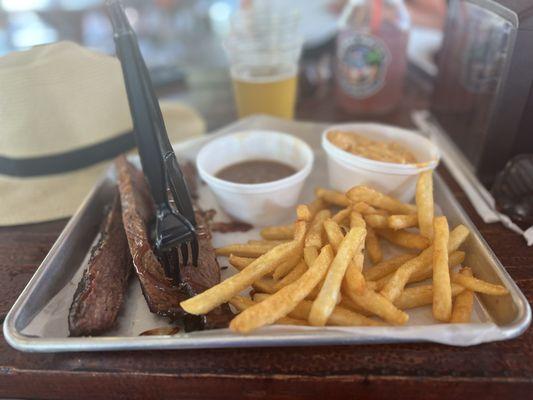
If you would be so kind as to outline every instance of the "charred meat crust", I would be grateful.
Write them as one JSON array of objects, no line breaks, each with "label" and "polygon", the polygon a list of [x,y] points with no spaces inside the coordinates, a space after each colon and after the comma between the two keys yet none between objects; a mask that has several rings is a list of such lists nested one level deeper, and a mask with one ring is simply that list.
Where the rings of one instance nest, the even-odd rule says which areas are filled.
[{"label": "charred meat crust", "polygon": [[234,221],[228,222],[213,222],[210,227],[213,232],[229,233],[230,232],[246,232],[254,228],[249,224],[244,222]]},{"label": "charred meat crust", "polygon": [[124,300],[128,278],[132,269],[131,264],[131,258],[122,223],[120,204],[118,193],[116,193],[111,207],[103,222],[98,243],[92,248],[88,266],[84,273],[73,298],[68,317],[69,329],[71,336],[78,336],[97,335],[109,330],[114,326],[119,312]]}]

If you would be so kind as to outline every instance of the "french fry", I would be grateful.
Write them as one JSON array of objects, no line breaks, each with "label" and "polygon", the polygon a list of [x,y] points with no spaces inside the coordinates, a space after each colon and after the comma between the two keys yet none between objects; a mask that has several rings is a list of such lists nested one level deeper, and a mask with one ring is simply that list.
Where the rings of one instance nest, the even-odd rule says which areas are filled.
[{"label": "french fry", "polygon": [[[327,325],[342,326],[383,326],[383,322],[376,321],[354,311],[348,309],[339,305],[336,305],[330,315],[326,323]],[[304,301],[300,302],[290,314],[293,317],[303,318],[307,315],[308,319],[313,303],[310,301]]]},{"label": "french fry", "polygon": [[296,211],[298,220],[304,220],[310,223],[318,212],[326,207],[326,203],[321,198],[317,198],[310,203],[306,205],[298,205]]},{"label": "french fry", "polygon": [[279,280],[285,276],[298,264],[301,259],[301,255],[299,254],[297,255],[292,257],[277,266],[272,275],[275,280]]},{"label": "french fry", "polygon": [[[450,323],[466,323],[470,322],[472,312],[473,308],[474,296],[474,292],[468,289],[457,295],[454,301],[452,313],[450,320]],[[467,267],[461,269],[460,274],[470,277],[474,276],[473,275],[471,269]]]},{"label": "french fry", "polygon": [[[407,284],[426,280],[433,276],[433,266],[431,262],[427,264],[427,265],[413,273],[408,280]],[[465,258],[465,252],[461,251],[455,251],[449,255],[449,267],[451,268],[462,263]],[[366,281],[367,285],[370,284],[374,284],[377,291],[381,291],[386,284],[393,276],[394,271],[384,276],[375,281]]]},{"label": "french fry", "polygon": [[232,254],[237,256],[246,257],[258,257],[266,253],[280,244],[275,243],[269,244],[234,244],[222,247],[215,249],[216,256],[228,256]]},{"label": "french fry", "polygon": [[242,311],[256,304],[252,299],[242,296],[233,296],[228,302],[233,306],[239,311]]},{"label": "french fry", "polygon": [[191,298],[181,302],[180,305],[186,312],[197,315],[205,314],[234,296],[259,279],[273,271],[279,264],[301,252],[305,233],[305,222],[298,222],[298,240],[277,246],[258,258],[244,269],[238,273],[218,284]]},{"label": "french fry", "polygon": [[353,261],[349,264],[343,283],[347,286],[347,290],[353,291],[356,293],[362,293],[366,285],[365,279],[362,273],[364,262],[364,252],[366,240],[366,223],[362,216],[359,212],[352,210],[350,217],[350,228],[361,228],[365,230],[365,237],[362,242],[360,252],[354,257]]},{"label": "french fry", "polygon": [[343,285],[345,285],[346,289],[355,293],[358,294],[362,293],[366,285],[365,279],[361,272],[364,260],[364,256],[362,253],[354,256],[354,259],[349,264],[343,279]]},{"label": "french fry", "polygon": [[417,255],[411,254],[402,254],[383,261],[369,268],[362,272],[366,280],[375,281],[395,271],[403,264],[416,256]]},{"label": "french fry", "polygon": [[465,274],[452,273],[451,278],[452,282],[456,283],[464,287],[469,290],[480,293],[497,296],[501,296],[509,294],[509,291],[503,286],[495,284],[490,283]]},{"label": "french fry", "polygon": [[[341,287],[346,291],[352,292],[356,294],[361,294],[364,290],[367,285],[361,272],[361,268],[358,266],[363,264],[364,258],[363,254],[355,256],[348,266],[346,270],[345,275],[342,281]],[[372,282],[371,287],[375,287]]]},{"label": "french fry", "polygon": [[313,289],[306,297],[307,300],[311,300],[314,301],[318,295],[322,287],[324,282],[324,277]]},{"label": "french fry", "polygon": [[276,282],[273,278],[264,277],[254,281],[252,284],[253,289],[259,292],[263,293],[267,293],[271,294],[276,292],[277,290],[275,286]]},{"label": "french fry", "polygon": [[372,206],[383,209],[395,214],[409,214],[416,213],[416,206],[409,204],[405,204],[394,198],[386,195],[366,186],[356,186],[348,191],[347,194],[348,199],[355,203],[360,202],[364,202]]},{"label": "french fry", "polygon": [[311,210],[311,217],[314,218],[314,217],[318,212],[327,207],[327,203],[322,199],[320,198],[316,198],[308,205],[310,212]]},{"label": "french fry", "polygon": [[313,264],[318,256],[318,249],[315,247],[305,247],[303,253],[303,257],[306,264],[309,267]]},{"label": "french fry", "polygon": [[[432,246],[425,250],[416,257],[408,261],[397,269],[388,280],[383,288],[380,292],[384,297],[393,302],[400,296],[405,286],[408,282],[412,274],[418,270],[424,268],[424,266],[430,263],[432,259],[433,248]],[[379,288],[379,281],[378,286]]]},{"label": "french fry", "polygon": [[243,333],[248,333],[262,326],[270,324],[285,316],[297,306],[300,301],[304,299],[313,288],[325,274],[333,258],[333,252],[330,245],[326,245],[321,251],[319,255],[311,267],[296,281],[284,287],[274,294],[263,301],[243,311],[232,320],[230,324],[230,329],[236,332]]},{"label": "french fry", "polygon": [[348,218],[351,212],[351,209],[349,208],[345,208],[335,213],[337,214],[333,215],[332,220],[336,222],[337,224],[341,224],[346,218]]},{"label": "french fry", "polygon": [[251,239],[253,240],[248,240],[247,244],[254,245],[270,245],[273,247],[280,244],[286,243],[292,240],[293,239],[287,240],[255,240]]},{"label": "french fry", "polygon": [[318,212],[311,223],[305,239],[305,247],[313,246],[317,248],[321,248],[322,244],[323,224],[324,220],[331,217],[331,212],[326,209]]},{"label": "french fry", "polygon": [[308,229],[308,223],[304,221],[297,221],[294,225],[294,236],[293,240],[303,245]]},{"label": "french fry", "polygon": [[465,259],[466,255],[466,252],[457,250],[450,253],[449,252],[448,260],[448,264],[450,268],[454,267],[463,263]]},{"label": "french fry", "polygon": [[342,280],[351,261],[356,253],[357,249],[360,245],[365,233],[363,228],[352,228],[344,238],[341,243],[329,269],[323,285],[317,297],[314,302],[308,319],[311,325],[318,326],[324,326],[337,302],[339,296]]},{"label": "french fry", "polygon": [[298,319],[290,317],[283,317],[274,322],[275,325],[288,325],[307,326],[308,324],[309,323],[305,320]]},{"label": "french fry", "polygon": [[433,314],[434,318],[440,321],[446,322],[450,320],[452,309],[452,302],[451,287],[448,263],[448,253],[449,229],[447,220],[445,216],[434,217],[433,236],[433,259],[432,263],[433,267]]},{"label": "french fry", "polygon": [[413,233],[408,231],[402,230],[376,229],[377,234],[384,238],[389,242],[404,248],[422,250],[426,248],[430,245],[430,241],[424,236]]},{"label": "french fry", "polygon": [[254,302],[259,303],[267,299],[271,296],[270,294],[260,293],[254,293],[252,297]]},{"label": "french fry", "polygon": [[387,211],[383,210],[377,209],[364,202],[360,201],[362,202],[358,202],[354,203],[352,207],[354,211],[356,211],[362,215],[375,214],[387,216],[388,215]]},{"label": "french fry", "polygon": [[340,227],[336,222],[331,219],[326,219],[324,222],[324,229],[326,233],[326,236],[334,251],[336,253],[344,237],[344,235]]},{"label": "french fry", "polygon": [[[433,284],[428,284],[405,289],[399,297],[394,303],[394,305],[403,310],[424,306],[432,304],[433,298]],[[451,284],[451,291],[452,297],[455,296],[464,291],[464,287],[456,284]]]},{"label": "french fry", "polygon": [[364,254],[366,239],[366,223],[362,215],[353,209],[350,215],[350,228],[359,228],[364,229],[364,236],[361,243],[361,247],[356,253],[346,272],[344,283],[347,287],[347,290],[351,290],[361,294],[366,285],[365,278],[363,275],[363,265],[365,261],[365,254]]},{"label": "french fry", "polygon": [[347,207],[351,205],[350,200],[346,196],[346,195],[340,192],[319,187],[315,189],[315,195],[319,198],[323,199],[327,203],[341,207]]},{"label": "french fry", "polygon": [[417,181],[416,190],[416,200],[418,219],[419,226],[421,234],[431,240],[433,236],[434,201],[433,200],[433,186],[432,171],[425,171],[420,174]]},{"label": "french fry", "polygon": [[[313,247],[305,247],[304,250],[304,259],[308,267],[312,265],[316,259],[318,255],[318,251],[317,248]],[[323,284],[324,278],[322,278],[320,282],[313,289],[307,297],[309,299],[315,299],[319,292]]]},{"label": "french fry", "polygon": [[278,290],[284,287],[300,278],[308,269],[307,265],[304,260],[301,260],[291,271],[280,280],[274,284],[274,289]]},{"label": "french fry", "polygon": [[362,215],[358,212],[354,210],[353,210],[350,215],[350,226],[351,228],[358,227],[365,228],[366,230],[366,223]]},{"label": "french fry", "polygon": [[[368,316],[352,310],[348,307],[337,305],[334,309],[327,322],[327,325],[346,326],[380,326],[384,324],[366,317]],[[307,320],[312,306],[312,302],[307,300],[302,300],[289,314],[290,316],[299,320]],[[254,301],[262,301],[270,297],[269,295],[259,294],[254,294]]]},{"label": "french fry", "polygon": [[[233,305],[235,308],[241,312],[248,308],[249,308],[258,303],[248,298],[241,296],[235,296],[228,302]],[[274,322],[274,324],[283,325],[307,325],[307,321],[301,320],[295,318],[287,317],[283,317]]]},{"label": "french fry", "polygon": [[256,258],[242,257],[236,256],[232,254],[230,254],[228,261],[233,267],[240,271],[252,263],[255,259]]},{"label": "french fry", "polygon": [[366,287],[362,294],[357,294],[353,292],[343,292],[346,296],[350,300],[358,306],[381,318],[392,325],[403,325],[408,321],[409,317],[406,313],[400,310],[382,295],[367,288]]},{"label": "french fry", "polygon": [[293,239],[294,235],[294,224],[279,226],[275,226],[263,228],[260,232],[261,237],[266,240],[289,240]]},{"label": "french fry", "polygon": [[373,316],[374,314],[365,309],[361,307],[350,299],[347,295],[343,295],[341,300],[338,305],[362,315],[367,316]]},{"label": "french fry", "polygon": [[[393,302],[398,298],[412,275],[419,270],[423,270],[425,266],[432,262],[433,254],[433,246],[430,246],[419,254],[418,256],[408,261],[397,269],[381,291],[380,293],[389,300]],[[469,233],[468,229],[462,225],[458,225],[454,230],[450,232],[450,239],[448,245],[448,251],[451,252],[456,251],[459,246],[465,241]]]},{"label": "french fry", "polygon": [[418,218],[417,214],[409,214],[405,215],[392,215],[388,217],[387,223],[389,228],[395,230],[405,229],[407,228],[414,227],[418,225]]},{"label": "french fry", "polygon": [[[418,270],[412,274],[407,283],[412,283],[422,281],[433,277],[433,266],[432,262],[428,264],[423,268]],[[448,259],[448,266],[451,268],[462,263],[464,261],[466,253],[462,251],[455,251],[449,254]]]},{"label": "french fry", "polygon": [[[348,289],[360,293],[364,290],[365,285],[365,281],[361,271],[363,267],[364,257],[362,253],[364,241],[364,237],[366,234],[364,227],[353,227],[359,229],[363,229],[362,238],[360,247],[356,251],[346,270],[344,278]],[[336,253],[341,244],[344,237],[340,228],[333,220],[329,219],[324,222],[324,226],[329,243],[331,244]]]},{"label": "french fry", "polygon": [[353,210],[350,214],[350,228],[361,228],[365,230],[365,237],[361,245],[361,251],[357,254],[349,265],[343,282],[347,287],[348,289],[357,293],[361,293],[364,289],[366,285],[365,279],[362,273],[364,261],[364,251],[366,240],[366,223],[362,216],[359,212]]},{"label": "french fry", "polygon": [[388,228],[388,220],[387,216],[382,215],[378,214],[368,214],[364,216],[367,225],[371,226],[373,228],[377,228],[384,229]]},{"label": "french fry", "polygon": [[383,255],[379,242],[379,240],[373,228],[368,226],[367,231],[365,247],[366,247],[367,253],[372,263],[375,264],[381,262]]},{"label": "french fry", "polygon": [[375,281],[366,281],[369,282],[373,282],[376,288],[375,290],[378,292],[381,292],[388,282],[392,277],[394,274],[394,272],[393,272]]},{"label": "french fry", "polygon": [[304,204],[302,204],[297,206],[296,211],[297,216],[297,220],[302,220],[310,222],[313,218],[311,214],[311,210],[310,210],[308,205]]}]

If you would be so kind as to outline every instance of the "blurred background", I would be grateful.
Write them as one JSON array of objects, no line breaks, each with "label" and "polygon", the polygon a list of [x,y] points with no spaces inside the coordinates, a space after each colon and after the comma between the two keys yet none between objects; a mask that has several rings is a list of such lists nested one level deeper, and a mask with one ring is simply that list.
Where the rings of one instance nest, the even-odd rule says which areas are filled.
[{"label": "blurred background", "polygon": [[[151,66],[178,64],[195,64],[205,62],[206,55],[210,62],[222,62],[223,56],[219,43],[212,33],[225,29],[229,15],[236,6],[237,0],[156,0],[152,1],[140,0],[128,0],[123,3],[127,6],[127,15],[138,34],[143,53]],[[24,49],[35,45],[64,40],[70,40],[107,53],[114,52],[111,28],[105,12],[103,0],[0,0],[0,55],[16,50]],[[203,51],[192,51],[200,46]]]},{"label": "blurred background", "polygon": [[[220,102],[231,102],[229,87],[231,83],[228,76],[227,61],[222,46],[222,40],[229,30],[231,16],[237,9],[262,0],[123,0],[128,17],[136,31],[144,57],[148,65],[155,86],[159,93],[184,101],[199,110],[210,123],[210,130],[230,121],[234,117],[227,112],[227,106],[218,112]],[[105,13],[104,0],[0,0],[0,56],[15,50],[22,50],[36,45],[65,40],[70,40],[109,54],[115,53],[110,24]],[[308,99],[319,99],[326,91],[321,89],[331,81],[332,72],[331,63],[333,55],[337,21],[347,0],[291,0],[290,6],[300,10],[301,16],[301,27],[305,40],[301,66],[299,96]],[[446,0],[406,0],[412,20],[408,50],[408,59],[425,75],[432,76],[437,72],[434,59],[442,37],[441,31],[446,10]],[[180,93],[180,85],[190,89]],[[209,88],[203,95],[202,87]]]},{"label": "blurred background", "polygon": [[[401,61],[407,60],[404,94],[395,111],[380,117],[383,122],[411,126],[411,110],[430,108],[433,114],[471,162],[472,168],[485,184],[491,184],[510,157],[533,149],[530,131],[533,102],[531,35],[533,24],[533,2],[529,0],[403,0],[411,20],[406,54],[401,51]],[[136,31],[141,49],[158,95],[163,98],[180,101],[194,108],[206,121],[208,131],[212,131],[234,121],[237,116],[226,54],[222,46],[223,40],[229,32],[232,16],[237,10],[261,3],[298,10],[303,41],[303,51],[298,70],[297,118],[315,121],[333,120],[346,121],[353,120],[354,116],[336,107],[334,88],[337,28],[343,11],[356,3],[379,4],[403,3],[396,0],[122,0],[131,24]],[[0,56],[37,45],[66,40],[109,54],[115,53],[112,32],[103,0],[0,0]],[[445,44],[442,48],[444,23],[447,15]]]},{"label": "blurred background", "polygon": [[[124,0],[128,16],[138,35],[143,53],[151,69],[163,67],[201,65],[213,67],[226,65],[220,39],[228,31],[230,16],[236,9],[251,1],[243,0]],[[110,25],[105,13],[103,0],[0,0],[0,56],[12,51],[61,40],[70,40],[107,53],[113,53],[114,49]],[[346,1],[340,0],[295,0],[290,2],[291,7],[300,9],[307,50],[323,44],[334,36],[336,20]],[[441,27],[445,12],[445,0],[407,0],[414,25],[413,40],[420,40],[418,33],[422,32],[428,41],[438,40],[438,31]]]}]

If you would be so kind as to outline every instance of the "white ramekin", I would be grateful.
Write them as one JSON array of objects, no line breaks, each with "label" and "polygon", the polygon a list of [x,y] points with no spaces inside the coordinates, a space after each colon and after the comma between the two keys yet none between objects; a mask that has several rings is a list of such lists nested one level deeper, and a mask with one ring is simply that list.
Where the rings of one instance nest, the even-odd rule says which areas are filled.
[{"label": "white ramekin", "polygon": [[[237,220],[246,222],[256,226],[263,226],[276,224],[287,221],[294,209],[305,180],[311,172],[314,159],[313,151],[305,142],[291,135],[273,131],[261,130],[247,130],[223,136],[208,143],[199,152],[196,162],[199,175],[208,185],[214,194],[219,204],[224,211]],[[298,171],[294,174],[281,180],[258,184],[245,184],[235,183],[219,179],[215,175],[225,167],[240,162],[253,159],[266,159],[282,162],[292,166]]]},{"label": "white ramekin", "polygon": [[[440,153],[437,147],[427,139],[414,131],[399,128],[392,126],[374,123],[350,123],[331,126],[324,131],[322,137],[322,146],[327,154],[328,164],[329,182],[331,187],[344,192],[356,185],[369,185],[382,192],[406,202],[413,200],[416,188],[417,175],[423,171],[436,169],[440,159]],[[337,130],[353,132],[374,140],[394,141],[408,148],[415,156],[418,161],[417,164],[400,164],[377,161],[354,155],[335,146],[328,140],[327,135],[331,130]]]}]

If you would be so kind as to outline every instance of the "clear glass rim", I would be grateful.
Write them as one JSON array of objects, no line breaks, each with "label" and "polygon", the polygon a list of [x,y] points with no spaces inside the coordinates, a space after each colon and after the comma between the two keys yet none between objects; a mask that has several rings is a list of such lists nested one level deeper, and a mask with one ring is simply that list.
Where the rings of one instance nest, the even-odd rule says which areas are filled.
[{"label": "clear glass rim", "polygon": [[252,7],[254,8],[243,10],[239,10],[234,13],[231,18],[231,23],[233,24],[246,21],[253,17],[254,17],[254,20],[265,20],[269,21],[276,20],[282,20],[286,21],[290,19],[291,21],[299,22],[301,16],[299,10],[292,8],[287,9],[276,7],[272,8],[268,7]]},{"label": "clear glass rim", "polygon": [[259,52],[263,51],[268,52],[291,52],[300,51],[303,45],[303,37],[301,34],[297,34],[290,37],[277,36],[271,36],[270,40],[263,38],[243,38],[229,35],[223,42],[223,47],[227,53],[238,52]]},{"label": "clear glass rim", "polygon": [[247,10],[240,10],[233,14],[231,18],[231,30],[230,35],[238,35],[239,33],[248,35],[256,33],[261,35],[268,31],[270,34],[281,33],[294,34],[298,33],[300,22],[300,14],[298,10],[294,9],[280,9],[264,7],[260,7]]}]

